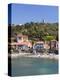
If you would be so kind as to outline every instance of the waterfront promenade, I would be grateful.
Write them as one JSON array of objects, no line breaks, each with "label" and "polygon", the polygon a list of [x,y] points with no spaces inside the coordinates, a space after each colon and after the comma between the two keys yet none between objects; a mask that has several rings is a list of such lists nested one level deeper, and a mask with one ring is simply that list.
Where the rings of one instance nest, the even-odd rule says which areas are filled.
[{"label": "waterfront promenade", "polygon": [[40,54],[36,55],[38,54],[25,53],[20,53],[16,54],[18,53],[12,53],[14,54],[9,54],[8,57],[15,58],[21,57],[25,57],[38,58],[45,58],[54,59],[58,60],[59,59],[59,55],[53,54],[54,53],[48,54],[44,53],[46,54]]}]

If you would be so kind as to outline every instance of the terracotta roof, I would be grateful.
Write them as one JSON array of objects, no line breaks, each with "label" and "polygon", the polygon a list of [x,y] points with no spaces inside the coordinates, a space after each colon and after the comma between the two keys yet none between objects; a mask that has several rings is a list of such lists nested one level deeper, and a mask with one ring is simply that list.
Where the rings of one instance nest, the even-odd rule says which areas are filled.
[{"label": "terracotta roof", "polygon": [[11,43],[12,46],[17,45],[26,45],[32,47],[32,44],[29,42],[24,42],[18,43],[20,42],[14,42],[16,43]]},{"label": "terracotta roof", "polygon": [[29,37],[26,35],[18,34],[17,37]]}]

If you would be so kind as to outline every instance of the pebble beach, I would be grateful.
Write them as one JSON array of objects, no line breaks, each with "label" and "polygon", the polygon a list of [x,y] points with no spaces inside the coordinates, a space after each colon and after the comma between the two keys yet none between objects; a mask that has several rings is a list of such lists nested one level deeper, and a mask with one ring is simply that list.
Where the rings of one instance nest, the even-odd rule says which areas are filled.
[{"label": "pebble beach", "polygon": [[58,60],[59,59],[59,55],[53,54],[37,54],[39,55],[35,54],[36,55],[29,53],[20,53],[16,54],[18,53],[14,53],[12,54],[8,54],[8,57],[15,58],[21,57],[25,57],[38,58],[45,58],[54,59]]}]

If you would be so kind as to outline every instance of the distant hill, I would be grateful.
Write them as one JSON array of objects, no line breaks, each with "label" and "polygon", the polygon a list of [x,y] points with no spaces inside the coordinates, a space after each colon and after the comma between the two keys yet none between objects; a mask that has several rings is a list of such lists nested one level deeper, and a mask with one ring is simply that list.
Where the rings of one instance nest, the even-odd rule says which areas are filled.
[{"label": "distant hill", "polygon": [[[44,39],[45,36],[53,36],[55,40],[56,38],[57,40],[58,34],[58,23],[40,23],[36,22],[38,23],[31,22],[30,23],[26,23],[22,25],[14,25],[16,26],[12,25],[11,28],[11,32],[12,36],[15,32],[17,34],[20,33],[25,35],[29,35],[27,36],[31,39],[35,38],[39,38]],[[9,26],[10,26],[10,25],[9,24]],[[14,27],[13,28],[13,26],[14,26]]]}]

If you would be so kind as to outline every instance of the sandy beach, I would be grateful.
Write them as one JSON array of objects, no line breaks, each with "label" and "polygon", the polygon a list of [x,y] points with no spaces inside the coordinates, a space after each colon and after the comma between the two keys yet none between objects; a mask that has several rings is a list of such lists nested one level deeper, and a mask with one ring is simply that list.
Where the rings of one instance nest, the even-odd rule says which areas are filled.
[{"label": "sandy beach", "polygon": [[59,55],[53,54],[42,54],[34,55],[30,53],[17,53],[19,54],[15,53],[13,54],[9,54],[8,57],[15,58],[21,57],[25,57],[38,58],[46,58],[58,60],[59,59]]}]

